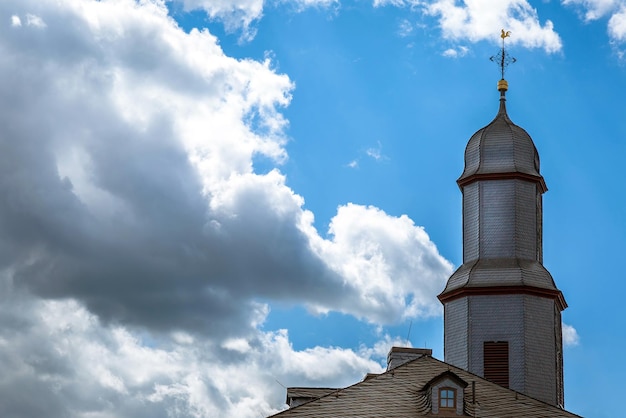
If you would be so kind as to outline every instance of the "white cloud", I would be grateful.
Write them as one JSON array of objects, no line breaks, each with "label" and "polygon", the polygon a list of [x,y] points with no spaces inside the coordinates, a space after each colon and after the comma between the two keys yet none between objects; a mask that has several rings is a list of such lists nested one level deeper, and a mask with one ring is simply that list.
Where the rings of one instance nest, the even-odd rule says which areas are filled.
[{"label": "white cloud", "polygon": [[620,10],[614,13],[609,20],[608,25],[608,32],[610,37],[614,40],[620,42],[626,42],[626,6],[622,6]]},{"label": "white cloud", "polygon": [[563,344],[566,346],[575,346],[579,344],[579,336],[576,330],[573,326],[564,323],[562,324],[563,340]]},{"label": "white cloud", "polygon": [[[425,15],[437,18],[443,37],[456,42],[462,41],[477,42],[485,40],[500,41],[499,35],[502,28],[512,31],[513,37],[508,41],[512,44],[518,44],[528,48],[541,48],[550,53],[559,52],[562,47],[561,39],[554,29],[552,21],[548,20],[542,25],[536,11],[527,0],[502,0],[497,2],[485,0],[470,1],[442,0],[374,0],[374,7],[388,6],[403,7],[408,7]],[[449,48],[447,57],[454,50]]]},{"label": "white cloud", "polygon": [[382,154],[382,145],[379,140],[376,147],[371,147],[365,150],[366,155],[377,161],[381,160],[385,160],[389,158]]},{"label": "white cloud", "polygon": [[623,5],[623,0],[562,0],[562,4],[566,6],[576,6],[581,8],[584,12],[584,19],[589,21],[598,19],[613,11]]},{"label": "white cloud", "polygon": [[381,153],[381,150],[377,148],[368,148],[366,151],[366,155],[376,160],[380,160],[383,157]]},{"label": "white cloud", "polygon": [[301,11],[310,8],[335,8],[339,6],[340,2],[339,0],[279,0],[278,3],[285,4],[292,4],[296,6],[297,10]]},{"label": "white cloud", "polygon": [[528,48],[541,48],[550,54],[561,50],[562,44],[559,36],[554,30],[552,22],[548,20],[542,25],[540,21],[536,10],[529,4],[527,0],[477,1],[459,3],[453,0],[432,0],[425,4],[426,13],[437,17],[444,37],[456,41],[465,41],[476,42],[484,40],[490,40],[499,41],[500,30],[504,28],[512,32],[512,37],[508,40],[513,44],[519,44]]},{"label": "white cloud", "polygon": [[456,58],[465,56],[469,50],[468,48],[463,46],[459,46],[458,48],[450,48],[445,50],[442,54],[443,56],[451,58]]},{"label": "white cloud", "polygon": [[[359,154],[363,154],[367,157],[372,159],[377,162],[389,160],[389,157],[382,153],[382,145],[380,141],[377,141],[377,145],[374,147],[370,147],[364,150],[359,152]],[[362,157],[362,155],[353,160],[346,164],[347,167],[352,168],[359,168],[359,163]]]},{"label": "white cloud", "polygon": [[236,2],[229,0],[176,0],[183,3],[185,10],[204,10],[210,18],[219,19],[223,22],[227,30],[232,32],[238,30],[242,30],[242,40],[251,40],[256,34],[256,29],[253,23],[262,17],[265,0],[241,0]]},{"label": "white cloud", "polygon": [[[346,284],[360,291],[353,297],[344,299],[344,305],[338,309],[372,321],[386,323],[392,318],[439,315],[442,307],[434,297],[444,285],[452,270],[452,265],[440,256],[423,228],[417,226],[406,216],[392,217],[377,208],[351,204],[339,207],[336,217],[332,219],[329,230],[332,235],[332,241],[317,241],[317,247],[321,254],[342,277]],[[334,308],[318,302],[314,308],[321,312]]]},{"label": "white cloud", "polygon": [[18,15],[12,15],[11,18],[11,25],[14,27],[18,27],[22,25],[21,20]]},{"label": "white cloud", "polygon": [[404,7],[408,5],[417,5],[421,2],[418,0],[413,1],[411,0],[374,0],[373,2],[373,6],[376,7],[392,6],[399,7]]},{"label": "white cloud", "polygon": [[255,22],[262,18],[264,8],[270,5],[282,4],[283,5],[293,5],[296,11],[301,11],[310,8],[331,8],[339,6],[339,0],[276,0],[268,2],[265,0],[240,0],[236,1],[228,0],[174,0],[183,3],[185,10],[204,10],[210,18],[222,20],[227,30],[231,32],[241,30],[243,40],[252,40],[256,34]]},{"label": "white cloud", "polygon": [[412,22],[407,19],[402,19],[404,20],[401,20],[398,26],[398,32],[397,30],[398,36],[399,36],[404,38],[412,34],[414,30],[414,26],[413,26]]},{"label": "white cloud", "polygon": [[380,363],[393,340],[386,336],[372,348],[364,347],[356,352],[348,349],[315,347],[299,351],[293,349],[286,331],[255,332],[223,348],[206,339],[198,338],[192,343],[178,342],[164,335],[155,340],[146,334],[143,339],[121,326],[103,327],[94,316],[72,301],[37,301],[14,294],[8,294],[5,280],[0,313],[0,357],[5,365],[0,385],[3,401],[0,410],[4,416],[86,417],[90,416],[123,418],[141,416],[160,417],[208,417],[257,418],[278,411],[284,403],[284,389],[277,382],[291,386],[345,386],[358,381],[368,372],[382,372]]},{"label": "white cloud", "polygon": [[[566,6],[573,6],[582,11],[582,18],[586,21],[591,21],[600,19],[609,15],[607,30],[610,40],[618,45],[626,41],[626,2],[623,0],[563,0],[562,3]],[[623,51],[618,51],[618,56],[623,56]]]},{"label": "white cloud", "polygon": [[42,18],[36,15],[28,13],[27,15],[26,13],[26,21],[28,26],[33,26],[39,28],[44,28],[48,25],[44,22]]}]

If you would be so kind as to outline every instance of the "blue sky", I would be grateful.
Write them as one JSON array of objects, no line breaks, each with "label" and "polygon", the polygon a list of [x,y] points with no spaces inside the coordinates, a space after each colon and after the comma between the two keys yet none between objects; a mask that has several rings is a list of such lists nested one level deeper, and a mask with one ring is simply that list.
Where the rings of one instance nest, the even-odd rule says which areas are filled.
[{"label": "blue sky", "polygon": [[541,169],[549,190],[544,196],[544,263],[566,297],[565,408],[582,416],[607,417],[622,411],[618,403],[606,402],[607,388],[622,388],[620,347],[626,344],[621,261],[626,244],[625,191],[626,122],[622,94],[626,89],[626,4],[623,0],[481,1],[417,0],[361,1],[61,0],[10,0],[0,3],[0,147],[0,263],[0,357],[7,368],[0,382],[0,415],[66,417],[262,417],[284,408],[284,386],[343,386],[359,381],[365,373],[381,371],[391,344],[433,348],[435,357],[443,358],[443,318],[436,296],[461,259],[461,194],[455,182],[463,169],[463,150],[472,133],[490,122],[497,112],[499,68],[488,59],[498,52],[500,28],[512,30],[507,49],[518,61],[506,70],[508,116],[531,134],[541,156]]}]

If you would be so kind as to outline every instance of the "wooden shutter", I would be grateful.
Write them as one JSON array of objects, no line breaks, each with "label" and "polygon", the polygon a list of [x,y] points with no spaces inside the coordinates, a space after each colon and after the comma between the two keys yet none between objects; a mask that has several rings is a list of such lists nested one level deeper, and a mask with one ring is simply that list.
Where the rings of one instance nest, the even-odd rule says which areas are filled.
[{"label": "wooden shutter", "polygon": [[509,387],[509,353],[508,342],[504,341],[499,341],[497,342],[484,342],[484,378],[495,383],[507,388]]}]

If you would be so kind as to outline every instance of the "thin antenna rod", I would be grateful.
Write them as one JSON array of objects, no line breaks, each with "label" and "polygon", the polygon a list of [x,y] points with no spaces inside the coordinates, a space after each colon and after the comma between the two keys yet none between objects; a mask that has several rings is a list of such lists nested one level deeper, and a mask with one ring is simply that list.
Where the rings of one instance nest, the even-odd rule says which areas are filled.
[{"label": "thin antenna rod", "polygon": [[407,335],[406,341],[406,345],[408,346],[410,345],[409,342],[410,336],[412,325],[412,321],[411,319]]},{"label": "thin antenna rod", "polygon": [[285,389],[289,389],[284,385],[276,378],[273,379],[279,384],[279,385]]}]

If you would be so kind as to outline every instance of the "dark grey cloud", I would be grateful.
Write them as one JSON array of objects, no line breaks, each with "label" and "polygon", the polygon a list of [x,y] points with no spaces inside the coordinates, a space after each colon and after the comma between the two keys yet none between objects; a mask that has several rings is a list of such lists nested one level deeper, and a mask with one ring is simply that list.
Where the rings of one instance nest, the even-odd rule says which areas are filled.
[{"label": "dark grey cloud", "polygon": [[[0,10],[8,22],[8,9],[25,15],[36,8],[46,27],[2,27],[1,49],[13,59],[0,66],[0,91],[8,98],[0,112],[0,232],[4,267],[12,269],[15,283],[44,298],[77,298],[104,320],[164,330],[192,329],[217,335],[246,331],[256,310],[253,297],[335,299],[334,287],[341,281],[308,246],[308,237],[297,227],[301,209],[295,202],[284,201],[289,212],[277,213],[272,198],[253,181],[235,196],[235,213],[211,213],[211,193],[203,193],[202,179],[192,164],[174,127],[180,116],[165,103],[153,103],[159,110],[138,127],[116,102],[116,77],[126,76],[133,84],[141,73],[146,79],[142,83],[177,92],[172,97],[192,102],[198,98],[197,85],[202,84],[206,101],[222,100],[217,86],[228,82],[225,69],[216,71],[215,79],[198,82],[201,77],[189,64],[176,61],[176,45],[168,45],[159,30],[182,34],[166,19],[156,24],[138,15],[119,22],[101,21],[97,31],[87,25],[80,14],[48,3],[23,2]],[[63,174],[64,159],[78,149],[80,153],[77,163],[87,166],[78,182],[86,182],[98,193],[106,196],[112,208],[94,208],[73,182],[78,181]],[[129,95],[129,111],[141,113],[146,99],[132,98],[133,91],[122,92]],[[223,141],[217,132],[206,132],[206,141]],[[120,29],[105,27],[115,23],[124,26]]]},{"label": "dark grey cloud", "polygon": [[[6,58],[0,64],[0,94],[7,99],[0,106],[0,266],[10,271],[15,285],[45,299],[77,299],[105,323],[124,324],[160,331],[189,330],[216,337],[249,333],[264,311],[256,300],[281,300],[307,304],[317,310],[338,310],[381,323],[397,320],[411,303],[431,312],[435,303],[429,299],[451,269],[424,234],[410,222],[390,217],[375,208],[346,207],[333,221],[333,240],[322,239],[312,227],[312,215],[301,208],[304,201],[285,185],[285,178],[277,171],[256,175],[252,170],[253,155],[262,154],[279,159],[284,155],[279,107],[288,103],[292,83],[263,64],[226,57],[208,32],[183,33],[169,17],[162,3],[37,1],[7,2],[0,5],[0,48]],[[417,270],[428,292],[411,282]],[[18,26],[9,24],[16,15],[21,21],[39,23]],[[353,250],[361,247],[375,248],[372,254]],[[248,122],[252,119],[262,130],[254,132]],[[417,246],[421,252],[406,251]]]}]

